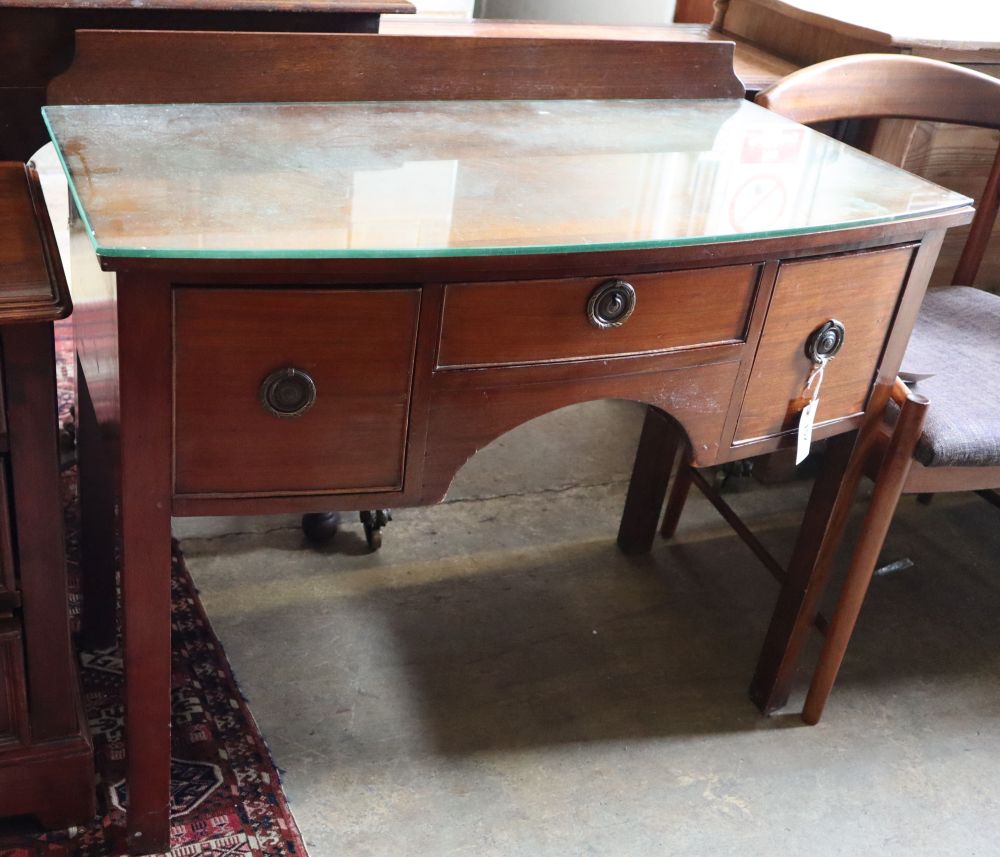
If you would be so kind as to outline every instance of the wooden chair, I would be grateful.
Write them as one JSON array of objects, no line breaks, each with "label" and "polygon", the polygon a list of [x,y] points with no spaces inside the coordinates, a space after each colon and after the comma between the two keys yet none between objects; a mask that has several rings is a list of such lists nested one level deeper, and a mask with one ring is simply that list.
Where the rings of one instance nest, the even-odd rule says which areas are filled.
[{"label": "wooden chair", "polygon": [[[818,723],[838,672],[900,495],[976,490],[996,504],[998,496],[989,489],[1000,487],[1000,396],[991,385],[1000,377],[1000,297],[962,284],[928,291],[903,363],[902,373],[933,374],[910,388],[897,379],[889,409],[877,434],[861,445],[866,471],[875,484],[836,610],[828,623],[818,620],[826,639],[802,715],[806,723]],[[857,139],[877,155],[875,119],[890,118],[944,122],[1000,130],[1000,80],[947,63],[909,56],[868,54],[838,58],[795,72],[758,95],[755,103],[807,125],[857,119],[865,120]],[[995,221],[1000,200],[1000,154],[998,150],[955,274],[954,283],[973,283]],[[691,484],[698,486],[771,570],[781,568],[706,480],[689,467],[681,467],[672,488],[660,533],[672,537]]]}]

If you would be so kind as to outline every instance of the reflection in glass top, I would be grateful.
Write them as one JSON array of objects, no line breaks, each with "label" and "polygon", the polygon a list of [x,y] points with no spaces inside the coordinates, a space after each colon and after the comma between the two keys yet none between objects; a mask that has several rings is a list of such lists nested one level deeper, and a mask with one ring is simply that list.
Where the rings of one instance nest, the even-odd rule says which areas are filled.
[{"label": "reflection in glass top", "polygon": [[235,258],[483,255],[653,247],[781,235],[887,221],[964,205],[968,200],[741,100],[607,101],[493,101],[294,104],[69,106],[45,108],[45,117],[97,253],[104,256]]}]

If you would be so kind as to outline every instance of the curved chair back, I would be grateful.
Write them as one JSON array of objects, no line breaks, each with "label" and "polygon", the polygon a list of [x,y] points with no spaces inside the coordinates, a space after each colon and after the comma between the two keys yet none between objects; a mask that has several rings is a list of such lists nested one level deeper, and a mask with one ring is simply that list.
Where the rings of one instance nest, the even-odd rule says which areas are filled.
[{"label": "curved chair back", "polygon": [[[826,61],[795,72],[758,94],[756,103],[806,125],[850,119],[879,119],[886,118],[941,122],[1000,130],[1000,80],[978,72],[940,61],[904,55],[878,54],[860,54]],[[987,245],[1000,204],[1000,153],[999,149],[995,158],[954,277],[956,283],[971,284],[974,280]]]}]

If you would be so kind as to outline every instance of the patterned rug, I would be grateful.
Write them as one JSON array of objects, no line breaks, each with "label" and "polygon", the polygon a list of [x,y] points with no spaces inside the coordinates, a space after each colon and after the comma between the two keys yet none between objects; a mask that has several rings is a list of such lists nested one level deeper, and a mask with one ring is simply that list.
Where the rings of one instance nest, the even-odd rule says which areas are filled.
[{"label": "patterned rug", "polygon": [[[222,647],[205,614],[182,556],[174,543],[172,559],[172,808],[171,857],[258,855],[281,857],[307,854],[280,785],[279,777],[264,741],[240,693]],[[40,836],[0,831],[0,857],[25,857],[29,855],[93,857],[124,853],[127,792],[124,783],[122,664],[119,650],[81,652],[84,701],[94,742],[99,781],[99,817],[86,827]],[[78,613],[78,510],[74,469],[64,474],[72,614]],[[70,419],[74,388],[71,326],[62,322],[57,328],[60,405],[64,421]]]}]

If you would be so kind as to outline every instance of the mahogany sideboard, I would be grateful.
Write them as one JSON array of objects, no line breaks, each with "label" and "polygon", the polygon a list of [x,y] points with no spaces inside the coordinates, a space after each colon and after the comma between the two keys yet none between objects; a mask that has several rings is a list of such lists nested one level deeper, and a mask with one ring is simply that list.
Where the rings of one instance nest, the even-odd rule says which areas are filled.
[{"label": "mahogany sideboard", "polygon": [[266,31],[377,33],[381,14],[411,14],[416,10],[408,0],[225,0],[0,0],[0,160],[27,160],[48,140],[40,115],[50,80],[68,68],[75,53],[75,32],[82,29]]},{"label": "mahogany sideboard", "polygon": [[71,643],[59,468],[53,320],[67,315],[72,307],[39,184],[32,169],[19,162],[0,164],[0,220],[4,235],[0,250],[0,816],[35,815],[46,827],[63,828],[90,820],[95,810],[94,767],[91,744],[84,716]]},{"label": "mahogany sideboard", "polygon": [[619,535],[623,550],[648,550],[656,525],[650,498],[665,485],[673,456],[657,425],[680,426],[700,467],[792,446],[820,357],[827,358],[814,437],[831,438],[753,680],[753,698],[767,711],[782,703],[798,654],[801,618],[826,573],[859,477],[855,450],[879,420],[946,228],[970,220],[969,201],[748,103],[732,70],[733,44],[231,33],[91,33],[78,33],[75,64],[50,86],[45,116],[71,186],[79,218],[72,242],[77,352],[81,372],[80,431],[85,575],[113,573],[113,497],[120,497],[130,848],[143,854],[167,847],[169,794],[170,516],[407,507],[441,501],[454,474],[478,449],[526,420],[574,403],[613,396],[651,405]]}]

